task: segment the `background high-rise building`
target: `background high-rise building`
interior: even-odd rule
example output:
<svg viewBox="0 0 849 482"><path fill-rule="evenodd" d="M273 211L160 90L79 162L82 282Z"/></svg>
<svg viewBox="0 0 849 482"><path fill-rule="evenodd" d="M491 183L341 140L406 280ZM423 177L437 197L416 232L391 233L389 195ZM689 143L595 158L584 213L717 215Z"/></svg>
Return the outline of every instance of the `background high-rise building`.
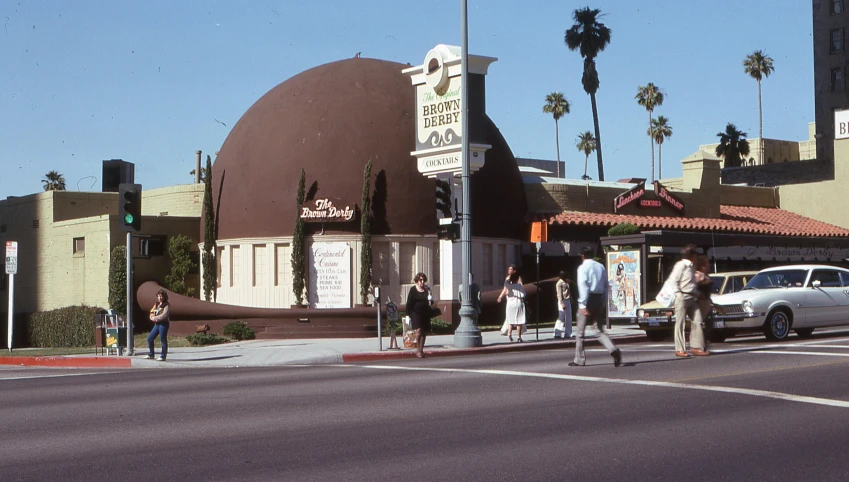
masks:
<svg viewBox="0 0 849 482"><path fill-rule="evenodd" d="M849 39L847 39L847 27L849 27L849 13L845 12L849 4L849 0L812 0L813 12L814 85L815 89L815 108L817 159L830 162L834 160L833 144L834 136L834 111L849 108L849 90L846 79L849 68Z"/></svg>

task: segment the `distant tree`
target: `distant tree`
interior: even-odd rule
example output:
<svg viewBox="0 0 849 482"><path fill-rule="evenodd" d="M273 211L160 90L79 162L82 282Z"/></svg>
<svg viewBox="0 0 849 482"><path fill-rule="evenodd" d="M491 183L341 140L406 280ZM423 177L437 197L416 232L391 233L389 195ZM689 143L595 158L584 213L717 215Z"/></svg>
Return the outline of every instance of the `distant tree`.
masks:
<svg viewBox="0 0 849 482"><path fill-rule="evenodd" d="M371 199L370 194L370 180L372 165L372 159L369 159L364 170L362 195L361 204L361 243L360 276L360 290L361 304L367 304L372 278L372 242L371 244L372 230Z"/></svg>
<svg viewBox="0 0 849 482"><path fill-rule="evenodd" d="M558 122L561 117L570 112L570 104L561 92L552 92L546 96L546 101L542 112L552 114L555 121L556 133L557 165L556 174L558 178L566 177L566 170L564 164L563 176L561 176L560 168L561 164L559 144L559 127Z"/></svg>
<svg viewBox="0 0 849 482"><path fill-rule="evenodd" d="M749 154L749 144L746 139L747 133L738 130L734 124L728 123L724 132L719 132L716 136L720 138L720 142L715 151L716 155L724 159L724 167L739 167L742 163L742 159Z"/></svg>
<svg viewBox="0 0 849 482"><path fill-rule="evenodd" d="M45 175L45 179L42 180L43 184L44 191L52 191L57 190L62 191L66 190L66 183L63 175L53 169Z"/></svg>
<svg viewBox="0 0 849 482"><path fill-rule="evenodd" d="M109 307L118 314L125 314L127 306L127 268L126 247L122 245L113 248L110 258L109 273L109 290L108 297Z"/></svg>
<svg viewBox="0 0 849 482"><path fill-rule="evenodd" d="M655 142L658 146L658 179L662 179L662 152L661 147L665 139L672 136L672 126L668 124L668 118L661 115L651 121L651 126L648 131L649 135L653 136Z"/></svg>
<svg viewBox="0 0 849 482"><path fill-rule="evenodd" d="M186 278L189 272L194 266L194 264L191 259L191 239L184 235L173 236L169 241L168 251L171 262L171 273L165 276L165 280L166 288L175 293L187 296L193 296L195 292L195 288L186 285Z"/></svg>
<svg viewBox="0 0 849 482"><path fill-rule="evenodd" d="M209 171L204 167L201 168L200 182L203 183L207 183L207 174ZM188 173L192 176L194 176L196 171L197 170L193 169ZM210 158L209 154L207 157Z"/></svg>
<svg viewBox="0 0 849 482"><path fill-rule="evenodd" d="M204 239L202 265L203 265L203 285L204 299L208 301L213 301L217 285L217 264L215 258L216 254L215 223L215 218L212 188L211 167L211 157L207 155L205 172L207 176L205 180L203 205L204 217Z"/></svg>
<svg viewBox="0 0 849 482"><path fill-rule="evenodd" d="M599 86L599 81L594 58L610 43L612 31L597 20L602 16L601 10L586 8L574 10L572 19L576 22L565 34L565 43L570 50L579 50L580 54L584 59L582 82L585 91L590 95L593 115L599 180L604 182L604 175L600 134L596 99L595 95Z"/></svg>
<svg viewBox="0 0 849 482"><path fill-rule="evenodd" d="M584 174L581 178L585 180L589 178L587 174L588 160L589 155L595 150L597 145L593 134L589 131L585 131L584 133L580 133L577 139L578 141L576 145L577 149L585 154L585 165Z"/></svg>
<svg viewBox="0 0 849 482"><path fill-rule="evenodd" d="M648 134L650 138L651 148L651 180L653 183L655 179L654 146L654 138L651 127L652 115L655 107L662 105L664 98L664 93L656 86L651 82L646 85L638 87L638 91L635 97L639 105L643 106L647 110L649 117L649 123Z"/></svg>
<svg viewBox="0 0 849 482"><path fill-rule="evenodd" d="M750 54L743 60L744 72L757 81L758 87L759 119L759 128L760 150L761 163L764 163L763 154L763 134L761 86L761 82L762 78L767 77L774 71L773 59L761 50L757 50Z"/></svg>
<svg viewBox="0 0 849 482"><path fill-rule="evenodd" d="M306 187L305 186L305 172L302 167L298 188L296 202L296 216L291 255L292 279L292 284L294 297L296 304L300 306L304 305L305 285L305 256L304 252L305 232L304 220L300 216L300 206L304 203Z"/></svg>

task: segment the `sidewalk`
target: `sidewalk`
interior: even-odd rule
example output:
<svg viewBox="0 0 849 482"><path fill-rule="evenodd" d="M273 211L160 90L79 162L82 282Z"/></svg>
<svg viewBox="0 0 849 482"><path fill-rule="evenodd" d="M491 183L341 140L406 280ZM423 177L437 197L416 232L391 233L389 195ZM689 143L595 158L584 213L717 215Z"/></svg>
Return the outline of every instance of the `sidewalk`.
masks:
<svg viewBox="0 0 849 482"><path fill-rule="evenodd" d="M201 347L170 348L166 363L145 359L146 347L136 347L136 356L112 356L78 355L42 357L13 356L0 358L0 365L82 368L171 368L232 367L333 364L415 358L414 349L387 350L390 342L389 337L383 337L383 351L379 351L378 338L267 340L255 340ZM467 348L453 348L454 335L432 335L427 338L424 352L429 357L463 356L552 349L573 350L575 339L553 340L553 328L540 328L538 341L534 327L530 324L523 343L511 342L497 331L482 332L483 347ZM636 325L613 325L608 332L617 345L645 341L645 333ZM592 346L599 345L595 330L588 330L587 345Z"/></svg>

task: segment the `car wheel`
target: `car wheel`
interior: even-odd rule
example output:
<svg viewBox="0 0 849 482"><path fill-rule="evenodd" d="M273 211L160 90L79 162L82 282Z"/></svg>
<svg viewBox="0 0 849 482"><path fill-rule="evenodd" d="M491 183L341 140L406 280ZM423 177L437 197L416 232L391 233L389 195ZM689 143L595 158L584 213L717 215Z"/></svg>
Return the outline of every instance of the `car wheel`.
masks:
<svg viewBox="0 0 849 482"><path fill-rule="evenodd" d="M660 342L665 340L667 336L667 332L662 330L649 330L645 332L647 337L650 341L656 342Z"/></svg>
<svg viewBox="0 0 849 482"><path fill-rule="evenodd" d="M799 328L801 329L796 329L794 330L798 337L801 338L807 338L811 336L814 330L813 328L803 328L805 329Z"/></svg>
<svg viewBox="0 0 849 482"><path fill-rule="evenodd" d="M789 334L792 323L791 315L786 310L778 309L769 313L767 320L763 328L764 334L769 340L778 341L785 340Z"/></svg>

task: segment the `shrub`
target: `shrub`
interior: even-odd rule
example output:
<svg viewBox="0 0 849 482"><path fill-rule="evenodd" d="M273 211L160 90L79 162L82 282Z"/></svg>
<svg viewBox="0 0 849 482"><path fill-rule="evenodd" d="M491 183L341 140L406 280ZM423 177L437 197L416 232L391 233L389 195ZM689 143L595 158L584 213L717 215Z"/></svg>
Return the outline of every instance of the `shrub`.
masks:
<svg viewBox="0 0 849 482"><path fill-rule="evenodd" d="M237 341L255 339L255 331L242 322L236 321L223 326L223 335L227 336Z"/></svg>
<svg viewBox="0 0 849 482"><path fill-rule="evenodd" d="M431 318L431 329L432 333L437 334L449 334L453 333L453 327L451 322L444 320L440 318Z"/></svg>
<svg viewBox="0 0 849 482"><path fill-rule="evenodd" d="M186 336L186 338L192 346L202 346L220 344L230 342L227 338L214 334L199 333Z"/></svg>
<svg viewBox="0 0 849 482"><path fill-rule="evenodd" d="M624 235L635 234L640 232L640 228L634 224L628 223L620 223L611 227L608 231L608 236L617 236Z"/></svg>
<svg viewBox="0 0 849 482"><path fill-rule="evenodd" d="M192 261L190 252L191 252L192 241L186 235L178 235L170 238L168 251L172 266L171 271L165 278L166 288L175 293L187 296L193 296L195 291L194 287L186 286L186 278L191 269L195 267Z"/></svg>
<svg viewBox="0 0 849 482"><path fill-rule="evenodd" d="M34 347L90 347L95 345L95 315L104 310L100 308L85 306L72 306L49 311L33 313L29 316L27 329L30 345Z"/></svg>

